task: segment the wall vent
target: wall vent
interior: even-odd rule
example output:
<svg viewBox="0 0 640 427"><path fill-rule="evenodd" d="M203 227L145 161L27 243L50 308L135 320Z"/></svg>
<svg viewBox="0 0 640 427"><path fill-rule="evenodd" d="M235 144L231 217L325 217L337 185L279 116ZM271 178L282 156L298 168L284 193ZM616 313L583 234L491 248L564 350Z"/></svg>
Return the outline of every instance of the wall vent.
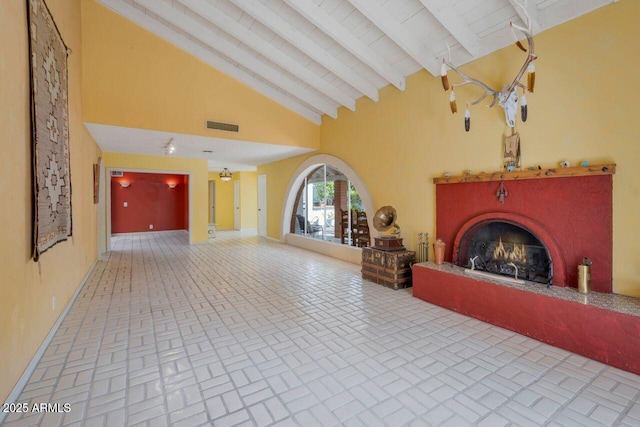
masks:
<svg viewBox="0 0 640 427"><path fill-rule="evenodd" d="M221 122L211 121L213 120L207 120L206 123L206 128L209 129L226 131L233 132L239 132L239 126L240 125Z"/></svg>
<svg viewBox="0 0 640 427"><path fill-rule="evenodd" d="M114 170L112 171L111 172L111 176L114 177L123 177L123 171L120 171Z"/></svg>

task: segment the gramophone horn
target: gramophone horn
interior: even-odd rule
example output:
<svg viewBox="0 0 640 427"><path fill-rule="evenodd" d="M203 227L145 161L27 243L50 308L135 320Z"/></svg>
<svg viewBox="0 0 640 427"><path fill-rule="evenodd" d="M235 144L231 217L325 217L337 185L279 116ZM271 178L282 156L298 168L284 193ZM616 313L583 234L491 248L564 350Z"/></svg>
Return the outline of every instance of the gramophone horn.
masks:
<svg viewBox="0 0 640 427"><path fill-rule="evenodd" d="M391 206L384 206L377 210L373 219L374 228L380 232L384 232L390 228L394 225L397 217L396 209Z"/></svg>

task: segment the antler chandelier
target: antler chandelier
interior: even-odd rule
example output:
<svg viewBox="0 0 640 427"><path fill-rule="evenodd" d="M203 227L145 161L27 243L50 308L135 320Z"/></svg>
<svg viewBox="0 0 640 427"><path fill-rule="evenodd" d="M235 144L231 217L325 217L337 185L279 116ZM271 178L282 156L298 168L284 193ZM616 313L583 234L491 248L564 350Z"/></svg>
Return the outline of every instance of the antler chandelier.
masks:
<svg viewBox="0 0 640 427"><path fill-rule="evenodd" d="M457 107L454 87L472 84L480 87L485 91L479 98L471 102L466 102L465 117L465 131L470 131L470 113L469 106L478 104L488 96L493 96L492 100L488 107L492 107L497 103L504 109L507 127L515 128L517 112L519 103L523 122L527 121L527 104L525 91L533 92L535 83L535 61L537 57L534 51L534 44L532 32L532 21L526 9L526 0L523 4L516 2L517 6L521 8L526 18L526 28L510 22L510 28L516 40L515 44L522 50L528 53L523 65L512 82L506 85L499 91L491 88L481 81L469 76L452 64L449 51L449 60L443 58L443 63L441 69L441 78L444 91L450 91L449 101L452 113L457 113ZM450 68L464 80L459 83L450 84L447 73ZM528 49L517 39L514 28L525 35L528 45ZM527 74L527 85L520 82L526 70ZM521 97L518 96L518 88L522 88L523 92Z"/></svg>

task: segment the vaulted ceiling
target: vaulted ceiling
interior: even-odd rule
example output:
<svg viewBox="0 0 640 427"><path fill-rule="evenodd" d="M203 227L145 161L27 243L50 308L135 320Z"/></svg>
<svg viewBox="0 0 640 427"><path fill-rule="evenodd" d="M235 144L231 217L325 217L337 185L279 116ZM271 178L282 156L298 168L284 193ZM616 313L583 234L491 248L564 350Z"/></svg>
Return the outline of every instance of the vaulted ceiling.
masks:
<svg viewBox="0 0 640 427"><path fill-rule="evenodd" d="M450 47L452 63L461 65L513 43L514 39L508 27L509 20L522 25L525 13L515 0L97 0L102 4L221 71L243 82L259 92L318 124L323 114L336 118L340 105L354 111L356 99L365 96L377 102L380 88L391 84L399 90L405 90L405 77L423 68L433 75L439 75L441 59ZM528 0L524 6L532 21L534 34L572 19L617 0Z"/></svg>

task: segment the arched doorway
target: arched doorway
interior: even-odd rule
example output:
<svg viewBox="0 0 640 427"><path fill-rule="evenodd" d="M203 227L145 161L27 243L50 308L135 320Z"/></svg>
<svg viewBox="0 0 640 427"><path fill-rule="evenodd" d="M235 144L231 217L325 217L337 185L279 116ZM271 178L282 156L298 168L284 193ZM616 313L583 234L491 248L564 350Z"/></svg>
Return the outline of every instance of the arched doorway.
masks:
<svg viewBox="0 0 640 427"><path fill-rule="evenodd" d="M372 216L375 211L372 199L364 183L355 171L344 161L334 156L324 154L311 157L304 161L296 170L288 186L282 216L281 240L291 244L339 258L354 262L360 262L360 250L353 251L354 247L336 248L340 246L345 246L335 231L336 223L340 221L336 214L341 209L357 207L359 211L368 213L365 220L368 228L372 230ZM343 187L350 194L352 187L358 195L358 206L351 206L342 202L334 200L330 208L326 207L327 193L322 199L325 207L317 206L316 189L321 188L327 190L327 176L331 182L338 182L334 188ZM351 200L349 195L345 200ZM296 234L296 230L301 231Z"/></svg>

